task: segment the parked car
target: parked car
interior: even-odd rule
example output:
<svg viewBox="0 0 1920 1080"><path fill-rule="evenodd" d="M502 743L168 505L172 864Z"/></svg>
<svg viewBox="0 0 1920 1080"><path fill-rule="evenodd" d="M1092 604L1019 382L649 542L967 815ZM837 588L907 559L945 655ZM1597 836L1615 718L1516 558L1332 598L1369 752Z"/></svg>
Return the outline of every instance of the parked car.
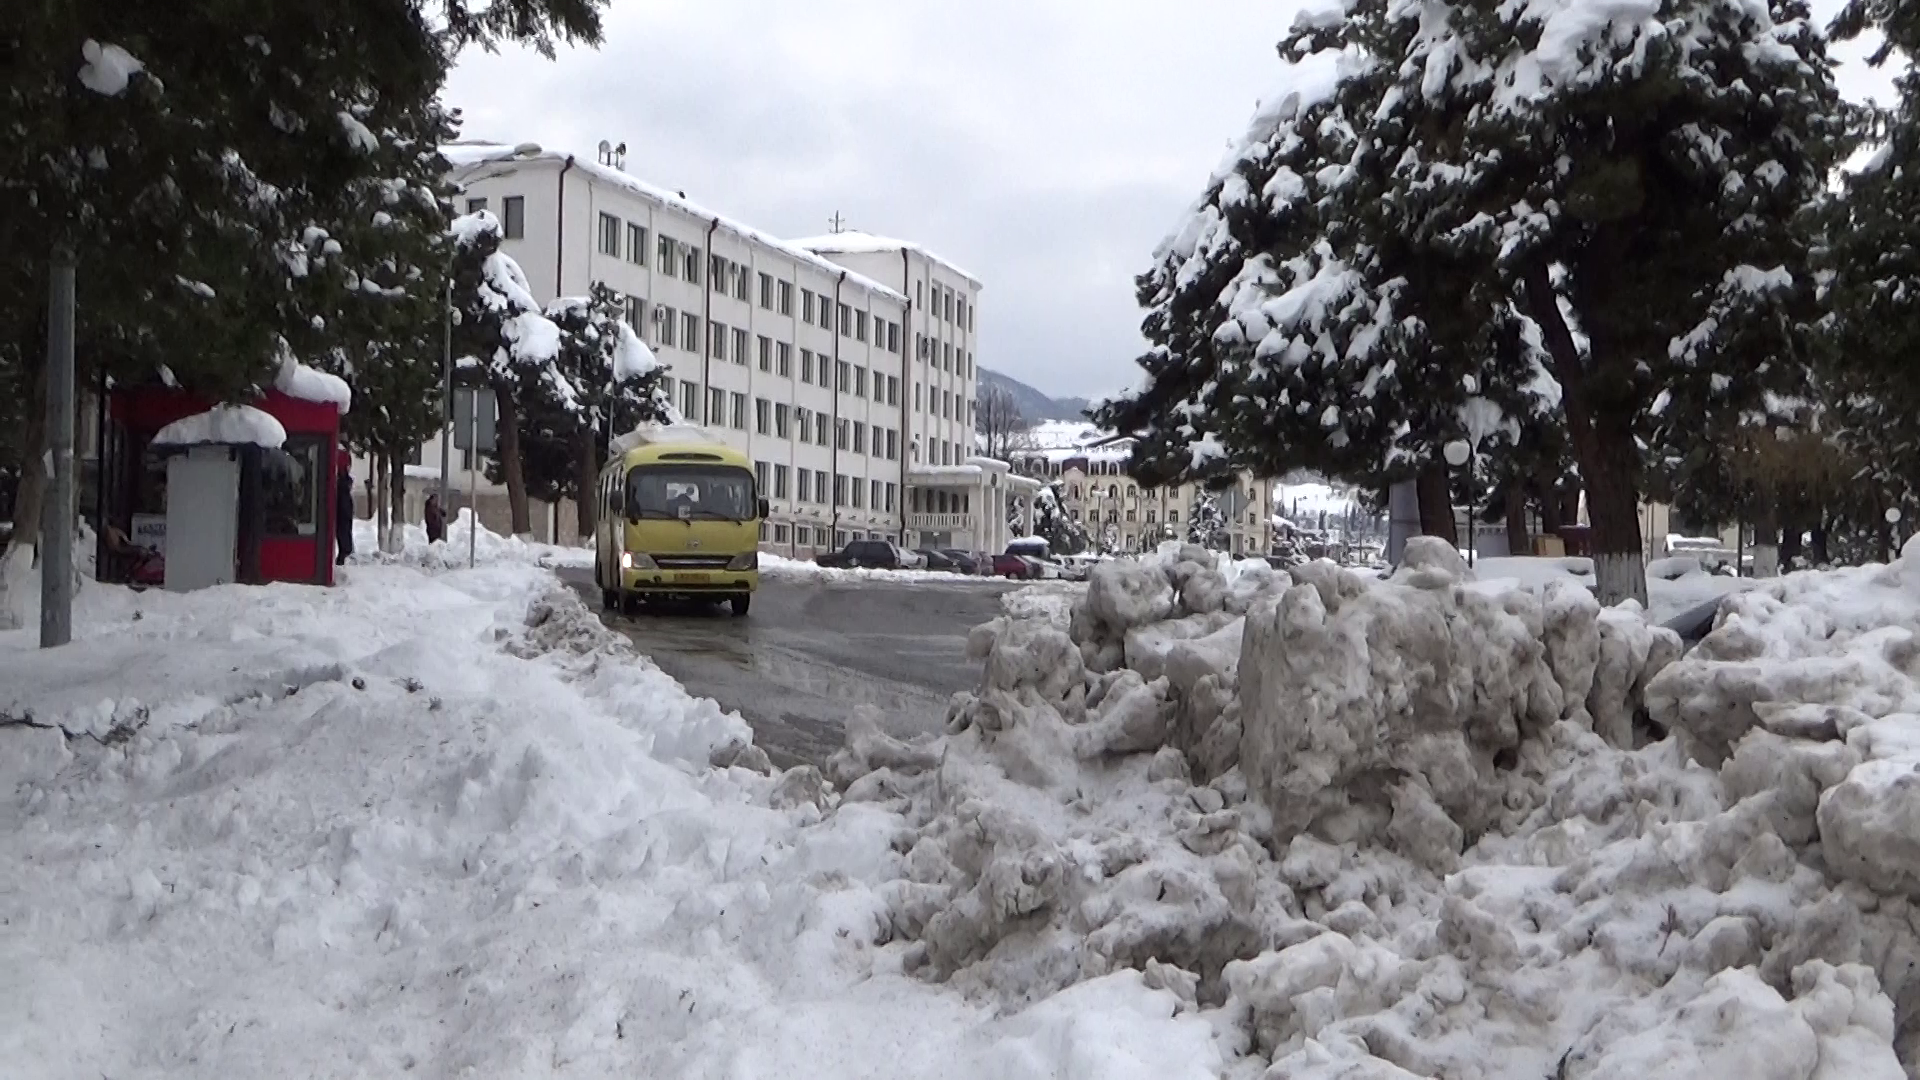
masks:
<svg viewBox="0 0 1920 1080"><path fill-rule="evenodd" d="M815 561L819 566L837 568L866 568L896 570L923 569L928 565L925 557L916 552L905 550L889 541L881 540L852 541L838 552L832 552L816 557Z"/></svg>
<svg viewBox="0 0 1920 1080"><path fill-rule="evenodd" d="M1063 567L1050 559L1031 555L1021 555L1029 563L1033 571L1031 575L1032 579L1058 580L1067 578L1067 573Z"/></svg>
<svg viewBox="0 0 1920 1080"><path fill-rule="evenodd" d="M914 554L918 554L924 559L926 569L932 571L955 572L956 566L953 560L943 552L935 549L915 549Z"/></svg>
<svg viewBox="0 0 1920 1080"><path fill-rule="evenodd" d="M1027 580L1035 579L1039 576L1037 568L1032 561L1023 556L1011 554L1002 554L991 557L991 575L1010 579Z"/></svg>
<svg viewBox="0 0 1920 1080"><path fill-rule="evenodd" d="M940 552L953 564L955 572L970 575L978 575L986 572L984 568L984 560L975 553L958 549L944 549Z"/></svg>
<svg viewBox="0 0 1920 1080"><path fill-rule="evenodd" d="M1059 561L1063 576L1069 580L1079 581L1088 579L1094 567L1104 560L1099 556L1088 554L1063 556Z"/></svg>

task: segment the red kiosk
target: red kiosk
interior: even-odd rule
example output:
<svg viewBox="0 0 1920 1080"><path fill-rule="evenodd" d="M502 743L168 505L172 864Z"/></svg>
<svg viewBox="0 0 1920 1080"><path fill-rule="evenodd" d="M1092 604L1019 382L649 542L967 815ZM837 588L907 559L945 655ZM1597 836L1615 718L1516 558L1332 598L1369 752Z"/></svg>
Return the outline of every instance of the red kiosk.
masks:
<svg viewBox="0 0 1920 1080"><path fill-rule="evenodd" d="M230 580L242 583L288 582L330 585L334 582L336 490L343 467L340 439L345 383L289 362L277 389L248 404L277 420L287 434L283 445L209 444L190 448L199 457L224 455L231 479L235 542ZM189 451L183 446L154 446L155 435L172 423L209 411L213 403L170 387L144 387L112 390L102 431L100 482L97 495L98 579L144 586L165 584L170 460ZM230 498L225 491L215 491L215 501Z"/></svg>

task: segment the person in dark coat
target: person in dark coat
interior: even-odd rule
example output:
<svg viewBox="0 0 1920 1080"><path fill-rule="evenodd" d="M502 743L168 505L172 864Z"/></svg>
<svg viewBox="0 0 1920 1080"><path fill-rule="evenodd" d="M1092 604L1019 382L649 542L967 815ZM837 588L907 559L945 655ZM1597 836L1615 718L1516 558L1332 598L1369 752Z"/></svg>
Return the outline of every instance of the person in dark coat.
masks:
<svg viewBox="0 0 1920 1080"><path fill-rule="evenodd" d="M337 490L335 514L336 553L336 565L343 565L353 553L353 529L355 513L350 456L343 450L340 455L340 463L337 475Z"/></svg>
<svg viewBox="0 0 1920 1080"><path fill-rule="evenodd" d="M428 543L441 542L445 537L445 513L436 495L429 495L426 500L424 511L424 522Z"/></svg>

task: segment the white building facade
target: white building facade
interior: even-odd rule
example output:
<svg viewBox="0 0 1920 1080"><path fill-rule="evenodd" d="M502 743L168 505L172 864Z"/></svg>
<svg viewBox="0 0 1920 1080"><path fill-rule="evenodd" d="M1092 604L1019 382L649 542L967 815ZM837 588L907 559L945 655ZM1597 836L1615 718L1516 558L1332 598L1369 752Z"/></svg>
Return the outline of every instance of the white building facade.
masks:
<svg viewBox="0 0 1920 1080"><path fill-rule="evenodd" d="M585 294L598 282L626 297L629 320L665 367L674 403L686 421L716 429L754 461L759 487L771 504L762 549L800 559L868 537L986 551L1005 531L1005 500L968 500L968 511L941 529L921 528L909 507L935 501L914 493L920 465L965 467L973 422L979 281L914 244L846 233L799 242L783 241L630 176L610 164L532 146L457 144L444 149L461 189L457 212L487 209L503 222L503 250L520 264L538 301ZM422 453L429 468L438 462L437 442ZM563 527L551 539L571 539Z"/></svg>

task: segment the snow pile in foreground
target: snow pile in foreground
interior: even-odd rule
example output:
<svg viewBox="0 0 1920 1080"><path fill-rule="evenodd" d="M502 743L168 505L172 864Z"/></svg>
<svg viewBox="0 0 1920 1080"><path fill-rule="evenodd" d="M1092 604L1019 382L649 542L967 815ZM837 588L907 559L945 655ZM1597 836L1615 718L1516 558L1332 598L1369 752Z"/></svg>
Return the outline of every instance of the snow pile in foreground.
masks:
<svg viewBox="0 0 1920 1080"><path fill-rule="evenodd" d="M886 898L904 876L903 819L874 803L829 795L813 770L770 775L738 718L687 695L535 567L502 564L466 573L372 564L349 567L343 588L225 586L184 595L86 589L73 646L41 653L27 631L0 635L0 964L11 990L0 998L0 1041L8 1077L580 1075L778 1077L1210 1077L1219 1063L1211 1027L1138 972L1089 981L1015 1016L904 975Z"/></svg>
<svg viewBox="0 0 1920 1080"><path fill-rule="evenodd" d="M1654 560L1647 565L1648 617L1655 622L1664 622L1709 601L1753 587L1756 580L1708 573L1698 559L1687 555ZM1555 580L1570 580L1587 588L1596 584L1592 559L1581 557L1547 557L1519 556L1479 558L1473 572L1483 587L1501 589L1515 584L1539 590Z"/></svg>
<svg viewBox="0 0 1920 1080"><path fill-rule="evenodd" d="M1214 1029L1225 1076L1324 1080L1744 1077L1756 1080L1896 1079L1920 1048L1920 949L1908 900L1920 887L1920 690L1907 672L1920 670L1920 546L1892 567L1789 577L1734 598L1701 649L1681 660L1679 639L1630 608L1605 610L1574 580L1536 590L1475 583L1447 545L1418 540L1393 578L1372 582L1327 563L1226 575L1208 552L1104 564L1063 627L1052 607L1020 596L1025 611L977 629L970 645L986 664L980 691L957 697L943 741L907 745L862 728L828 766L847 799L891 805L914 824L887 918L912 944L905 969L1009 1005L1048 1000L1065 988L1131 970Z"/></svg>
<svg viewBox="0 0 1920 1080"><path fill-rule="evenodd" d="M494 533L481 523L477 535L470 534L471 513L463 507L448 521L445 540L429 544L423 525L402 523L402 550L392 554L379 551L377 525L370 519L355 519L355 562L373 562L436 569L467 569L470 540L476 567L512 564L546 567L593 567L596 554L592 548L556 545Z"/></svg>

